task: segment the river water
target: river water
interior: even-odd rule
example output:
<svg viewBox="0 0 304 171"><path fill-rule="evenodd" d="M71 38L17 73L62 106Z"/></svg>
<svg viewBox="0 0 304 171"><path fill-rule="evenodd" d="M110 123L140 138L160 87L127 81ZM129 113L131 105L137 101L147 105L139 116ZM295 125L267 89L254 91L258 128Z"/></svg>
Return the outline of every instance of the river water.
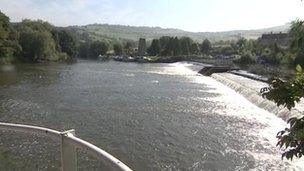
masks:
<svg viewBox="0 0 304 171"><path fill-rule="evenodd" d="M203 66L186 63L160 64L138 64L132 63L81 61L74 64L43 64L35 65L25 64L16 66L2 67L0 74L0 122L7 122L29 124L47 127L59 130L75 129L77 136L102 148L115 156L135 170L248 170L252 169L263 170L288 170L292 169L301 170L300 162L295 161L291 163L281 159L279 150L275 147L276 141L275 137L276 133L285 127L286 123L281 119L272 114L253 105L239 94L210 78L198 75L196 71ZM46 139L20 133L0 132L0 170L60 170L60 148L59 144ZM102 164L83 153L79 153L79 170L98 170L103 168Z"/></svg>

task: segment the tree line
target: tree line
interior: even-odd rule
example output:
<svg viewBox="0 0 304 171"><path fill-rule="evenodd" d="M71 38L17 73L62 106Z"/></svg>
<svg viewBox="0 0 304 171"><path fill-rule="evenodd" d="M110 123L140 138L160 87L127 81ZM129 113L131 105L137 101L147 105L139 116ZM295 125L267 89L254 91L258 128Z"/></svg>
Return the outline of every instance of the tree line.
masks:
<svg viewBox="0 0 304 171"><path fill-rule="evenodd" d="M288 33L290 40L289 45L284 47L276 43L262 44L257 40L250 40L243 38L241 38L235 41L217 42L214 44L218 44L211 50L211 54L215 56L220 54L221 55L237 55L241 57L234 60L235 63L240 64L250 64L259 63L271 65L280 65L295 66L299 64L304 66L304 51L303 44L301 44L302 35L304 31L302 27L303 21L298 20L291 23L291 27Z"/></svg>
<svg viewBox="0 0 304 171"><path fill-rule="evenodd" d="M71 33L64 29L55 27L48 23L41 20L34 21L26 19L19 23L10 23L10 19L4 14L0 11L0 59L2 63L8 63L17 60L28 62L49 61L56 61L67 60L72 58L76 56L77 52L77 43L74 37Z"/></svg>
<svg viewBox="0 0 304 171"><path fill-rule="evenodd" d="M70 30L66 28L55 27L47 22L40 20L30 20L26 19L19 23L11 23L9 17L0 11L0 63L10 63L18 61L25 62L59 61L73 60L75 57L92 58L96 59L99 55L103 55L107 53L109 46L107 43L99 41L93 41L89 39L84 41L77 38L77 36Z"/></svg>
<svg viewBox="0 0 304 171"><path fill-rule="evenodd" d="M150 46L147 50L147 53L152 56L168 56L189 55L197 55L202 53L203 54L207 54L210 52L211 48L211 42L207 39L206 39L200 44L196 42L194 42L191 38L187 37L182 37L180 38L176 37L164 36L157 39L153 39Z"/></svg>

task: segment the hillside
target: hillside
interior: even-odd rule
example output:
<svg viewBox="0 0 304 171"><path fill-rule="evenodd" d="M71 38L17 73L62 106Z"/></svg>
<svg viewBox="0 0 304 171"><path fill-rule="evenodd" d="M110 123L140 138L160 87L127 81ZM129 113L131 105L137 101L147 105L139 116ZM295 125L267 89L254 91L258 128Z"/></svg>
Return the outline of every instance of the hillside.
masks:
<svg viewBox="0 0 304 171"><path fill-rule="evenodd" d="M119 25L97 24L90 24L92 25L80 26L71 26L67 28L74 31L82 39L87 39L89 38L95 40L101 40L111 42L130 40L136 41L142 37L146 38L147 40L151 40L154 38L158 38L162 36L176 36L178 37L187 36L191 38L196 41L200 42L206 38L210 39L211 41L228 40L234 40L243 37L250 39L256 39L264 33L275 32L288 32L288 25L286 25L275 27L263 29L253 30L240 30L220 32L189 32L177 29L166 29L158 27L143 27L127 26Z"/></svg>

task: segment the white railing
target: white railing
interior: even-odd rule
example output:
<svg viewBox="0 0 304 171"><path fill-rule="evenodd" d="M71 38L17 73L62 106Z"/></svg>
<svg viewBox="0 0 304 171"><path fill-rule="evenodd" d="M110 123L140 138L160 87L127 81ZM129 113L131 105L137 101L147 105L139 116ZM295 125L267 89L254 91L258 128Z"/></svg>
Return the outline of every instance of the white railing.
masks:
<svg viewBox="0 0 304 171"><path fill-rule="evenodd" d="M131 171L131 169L123 163L108 153L94 145L83 140L79 138L75 137L75 130L71 130L63 132L41 127L26 125L18 124L4 123L0 122L0 130L7 130L21 132L26 133L35 134L51 138L52 139L61 143L61 163L62 171L77 171L77 154L76 149L79 149L101 160L101 162L111 170L124 171Z"/></svg>

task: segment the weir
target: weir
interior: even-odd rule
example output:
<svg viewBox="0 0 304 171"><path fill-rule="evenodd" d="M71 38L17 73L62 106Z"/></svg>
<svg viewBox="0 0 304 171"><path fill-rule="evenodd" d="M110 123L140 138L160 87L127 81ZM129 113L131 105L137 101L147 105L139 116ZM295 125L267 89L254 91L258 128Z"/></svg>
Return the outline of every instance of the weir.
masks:
<svg viewBox="0 0 304 171"><path fill-rule="evenodd" d="M279 117L286 121L290 118L294 117L298 117L302 116L300 110L296 107L290 111L287 109L283 107L279 107L273 102L263 98L259 90L263 87L256 88L259 86L253 87L253 84L256 82L260 83L265 82L265 79L253 79L248 77L248 75L243 75L239 73L238 74L230 73L224 73L220 72L222 73L213 73L209 76L236 91L238 93L242 95L252 103L259 107L268 111L271 113L273 113ZM242 79L246 79L247 83L241 83L241 81L239 81L237 77L242 77Z"/></svg>
<svg viewBox="0 0 304 171"><path fill-rule="evenodd" d="M221 67L211 66L207 66L205 67L199 71L199 73L205 76L209 76L213 74L214 73L220 73L234 70L238 70L239 69L235 69L228 67Z"/></svg>

